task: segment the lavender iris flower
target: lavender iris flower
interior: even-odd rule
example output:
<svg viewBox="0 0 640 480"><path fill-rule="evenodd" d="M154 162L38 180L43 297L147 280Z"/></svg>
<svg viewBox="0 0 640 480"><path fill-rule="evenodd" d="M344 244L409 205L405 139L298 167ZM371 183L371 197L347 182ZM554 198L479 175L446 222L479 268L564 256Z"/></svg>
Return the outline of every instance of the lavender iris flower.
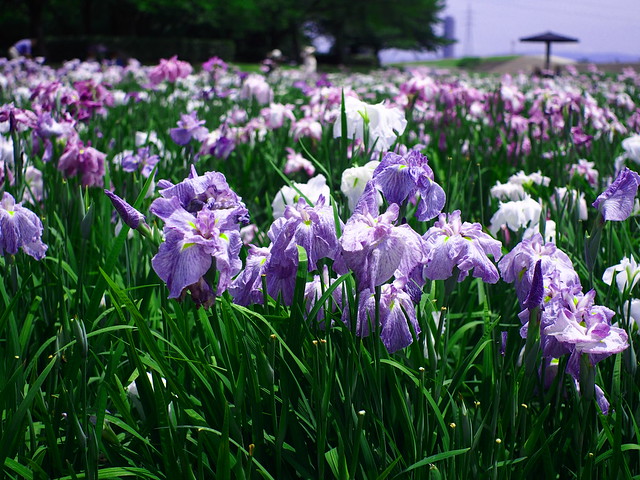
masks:
<svg viewBox="0 0 640 480"><path fill-rule="evenodd" d="M242 271L233 281L229 289L230 293L234 299L234 303L239 305L248 306L252 304L263 304L264 296L262 281L262 277L265 273L265 269L271 256L270 247L262 248L250 245L246 261L245 267Z"/></svg>
<svg viewBox="0 0 640 480"><path fill-rule="evenodd" d="M58 122L53 119L50 112L43 112L38 115L37 124L34 131L39 137L44 138L67 136L72 135L74 128L74 122L71 120L62 122Z"/></svg>
<svg viewBox="0 0 640 480"><path fill-rule="evenodd" d="M406 279L399 271L396 275L397 279L391 284L382 285L379 306L380 336L389 353L393 353L412 344L413 338L409 325L410 324L416 336L420 333L420 327L417 320L415 307L410 297L404 290ZM366 289L361 292L356 328L356 335L363 337L368 336L374 327L376 306L374 290Z"/></svg>
<svg viewBox="0 0 640 480"><path fill-rule="evenodd" d="M224 126L209 132L202 142L198 155L199 158L208 154L220 159L226 160L235 148L235 143L233 139L226 136L230 134Z"/></svg>
<svg viewBox="0 0 640 480"><path fill-rule="evenodd" d="M62 171L66 177L71 177L81 175L82 186L102 186L104 182L105 167L104 163L106 155L90 146L86 146L80 141L76 139L69 139L66 147L58 162L58 169Z"/></svg>
<svg viewBox="0 0 640 480"><path fill-rule="evenodd" d="M384 214L377 215L378 207L374 189L367 187L354 213L345 226L340 241L343 257L346 264L354 273L360 289L369 289L373 291L375 287L382 284L391 278L397 269L406 276L423 260L423 238L407 224L395 226L393 222L397 219L399 211L398 204L392 204Z"/></svg>
<svg viewBox="0 0 640 480"><path fill-rule="evenodd" d="M170 129L170 137L179 145L187 145L191 140L193 138L200 142L204 141L209 133L206 127L203 126L205 122L204 120L198 120L195 111L190 113L181 115L181 120L177 121L178 127Z"/></svg>
<svg viewBox="0 0 640 480"><path fill-rule="evenodd" d="M406 199L412 199L415 194L420 195L416 217L421 221L426 221L438 215L444 206L446 199L444 191L434 180L433 170L429 167L427 157L416 150L411 150L403 156L390 152L385 154L380 164L373 172L373 182L382 192L386 200L390 203L402 204Z"/></svg>
<svg viewBox="0 0 640 480"><path fill-rule="evenodd" d="M284 217L285 221L273 242L272 255L272 262L276 261L280 256L297 257L297 246L302 246L307 252L310 270L316 270L318 260L324 258L337 259L339 254L339 248L332 207L325 205L325 198L321 195L314 206L309 206L303 198L299 199L297 204L293 206L289 205L285 207Z"/></svg>
<svg viewBox="0 0 640 480"><path fill-rule="evenodd" d="M569 287L580 286L580 280L569 257L550 242L545 243L541 235L537 233L521 242L502 258L498 265L504 281L510 283L515 283L516 292L521 305L524 303L530 291L536 262L541 259L541 268L546 293L550 286L559 291Z"/></svg>
<svg viewBox="0 0 640 480"><path fill-rule="evenodd" d="M276 220L269 230L268 235L272 242L269 259L265 267L268 294L275 298L282 294L282 299L285 304L290 304L293 298L295 283L295 276L298 266L298 254L297 247L302 246L308 254L308 267L310 271L317 269L319 260L323 258L334 260L334 268L337 272L346 270L340 256L340 252L332 209L325 205L325 199L321 194L315 206L309 206L303 198L299 199L297 205L286 205L284 215Z"/></svg>
<svg viewBox="0 0 640 480"><path fill-rule="evenodd" d="M474 277L479 278L488 283L496 283L500 277L497 269L487 256L491 255L498 261L502 255L500 242L482 232L482 226L478 223L461 222L460 211L456 210L448 216L444 213L440 214L437 222L428 230L424 236L427 257L423 272L426 277L432 280L441 280L449 278L453 273L453 268L457 266L460 271L457 281L462 281L472 268Z"/></svg>
<svg viewBox="0 0 640 480"><path fill-rule="evenodd" d="M169 199L156 199L150 208L152 212L165 220L166 224L164 230L165 242L161 244L158 253L152 258L152 265L157 274L168 286L170 293L169 298L179 298L184 289L198 282L212 266L213 258L216 259L216 269L220 275L218 281L218 295L229 287L232 277L238 273L242 265L238 255L242 244L238 229L232 229L222 214L215 210L202 209L194 216L180 206L176 197ZM171 209L174 211L167 216Z"/></svg>
<svg viewBox="0 0 640 480"><path fill-rule="evenodd" d="M296 252L295 256L282 257L275 261L270 261L266 264L265 271L267 286L267 291L270 296L275 299L281 298L283 305L291 305L293 301L293 296L295 288L295 279L298 266L298 257Z"/></svg>
<svg viewBox="0 0 640 480"><path fill-rule="evenodd" d="M160 180L158 184L162 197L169 198L176 197L184 209L191 213L195 213L205 207L210 209L225 210L229 215L234 215L237 222L244 225L249 223L249 214L242 200L229 186L224 175L218 172L207 172L203 175L198 175L192 164L190 175L183 181L174 185L165 180Z"/></svg>
<svg viewBox="0 0 640 480"><path fill-rule="evenodd" d="M43 230L43 226L41 221L36 214L28 209L21 206L21 203L16 204L14 197L7 192L4 192L0 205L0 255L10 254L15 255L20 248L27 254L38 260L44 258L48 246L41 241L41 237Z"/></svg>
<svg viewBox="0 0 640 480"><path fill-rule="evenodd" d="M598 209L604 219L610 221L624 221L629 217L633 209L634 201L640 182L640 175L626 167L618 174L616 179L602 194L598 196L593 206Z"/></svg>
<svg viewBox="0 0 640 480"><path fill-rule="evenodd" d="M559 302L558 314L553 322L545 326L541 333L553 337L571 353L567 367L567 371L575 378L579 378L580 364L580 358L581 354L587 354L592 365L613 354L619 353L628 347L628 335L623 329L610 325L614 312L604 306L594 305L595 290L591 290L586 294L566 295L558 296L552 301ZM543 354L548 355L549 351L545 352L543 346Z"/></svg>
<svg viewBox="0 0 640 480"><path fill-rule="evenodd" d="M146 178L148 178L156 164L160 161L160 157L157 155L152 155L150 151L150 147L139 147L136 154L130 151L125 152L121 157L120 161L123 170L127 172L134 172L140 170L141 174Z"/></svg>
<svg viewBox="0 0 640 480"><path fill-rule="evenodd" d="M190 176L181 183L174 185L169 182L160 182L165 188L160 192L163 198L156 198L150 208L151 212L165 221L164 233L165 241L152 261L152 265L157 274L167 285L170 291L169 298L179 298L188 287L195 301L202 305L210 304L209 291L201 280L212 266L215 258L215 268L219 274L217 291L218 295L230 286L232 278L239 272L242 265L239 255L242 244L239 230L240 222L248 217L248 213L240 198L229 187L223 175L215 172L208 172L200 177L193 167Z"/></svg>

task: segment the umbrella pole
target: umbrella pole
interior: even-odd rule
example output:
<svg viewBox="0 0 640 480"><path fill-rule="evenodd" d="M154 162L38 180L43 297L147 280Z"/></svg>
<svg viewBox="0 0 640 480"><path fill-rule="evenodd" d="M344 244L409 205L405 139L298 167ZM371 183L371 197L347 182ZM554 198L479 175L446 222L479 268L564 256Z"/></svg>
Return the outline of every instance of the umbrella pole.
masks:
<svg viewBox="0 0 640 480"><path fill-rule="evenodd" d="M551 42L547 41L546 44L546 54L545 65L545 69L548 70L550 69L550 50Z"/></svg>

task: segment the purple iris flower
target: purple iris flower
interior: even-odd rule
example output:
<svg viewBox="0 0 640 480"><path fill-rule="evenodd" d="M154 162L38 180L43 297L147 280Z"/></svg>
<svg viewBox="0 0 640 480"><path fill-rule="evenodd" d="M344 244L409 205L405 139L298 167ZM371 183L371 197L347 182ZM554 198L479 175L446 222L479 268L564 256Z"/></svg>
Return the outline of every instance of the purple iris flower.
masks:
<svg viewBox="0 0 640 480"><path fill-rule="evenodd" d="M598 384L594 385L596 400L599 407L603 415L608 415L610 404L605 395L602 389L597 385Z"/></svg>
<svg viewBox="0 0 640 480"><path fill-rule="evenodd" d="M423 260L423 238L407 224L395 226L394 221L398 218L399 208L398 204L393 203L383 215L377 215L378 207L375 201L375 191L368 185L352 216L345 225L340 242L343 257L347 267L353 271L358 283L358 288L362 290L367 289L374 290L375 286L381 285L391 278L395 271L399 270L402 274L407 275Z"/></svg>
<svg viewBox="0 0 640 480"><path fill-rule="evenodd" d="M416 150L411 150L403 156L390 152L385 154L380 164L373 172L373 182L382 192L386 200L390 203L402 204L406 199L412 199L415 194L420 195L416 216L420 221L426 221L438 215L444 206L446 199L444 191L434 180L433 170L429 167L427 157Z"/></svg>
<svg viewBox="0 0 640 480"><path fill-rule="evenodd" d="M535 266L538 260L541 260L541 269L544 282L545 293L549 294L549 289L557 291L576 286L580 289L580 280L574 269L571 261L567 255L550 242L545 243L541 235L536 233L518 244L500 260L498 266L504 281L510 283L515 283L516 292L521 305L524 303L531 289Z"/></svg>
<svg viewBox="0 0 640 480"><path fill-rule="evenodd" d="M279 230L277 237L273 239L272 255L271 262L277 262L280 257L297 257L297 246L302 246L308 254L309 270L316 270L318 260L325 258L336 260L340 252L337 236L333 210L330 206L326 205L324 196L320 195L314 206L309 206L304 198L300 198L297 204L286 206L282 226Z"/></svg>
<svg viewBox="0 0 640 480"><path fill-rule="evenodd" d="M145 224L144 215L128 203L110 190L104 190L105 193L109 198L114 207L124 223L133 229L137 229L141 224Z"/></svg>
<svg viewBox="0 0 640 480"><path fill-rule="evenodd" d="M248 217L248 213L240 198L229 187L223 175L215 172L208 172L200 177L193 167L190 176L181 183L174 185L166 181L160 181L165 188L160 192L163 198L156 198L150 208L151 212L165 221L164 231L165 241L152 261L152 265L157 274L167 285L170 291L169 298L179 298L188 287L194 299L200 305L210 304L211 298L207 297L209 289L204 286L201 280L213 265L215 258L215 268L219 274L217 289L218 295L230 286L232 278L240 271L242 264L239 255L242 244L239 230L240 222Z"/></svg>
<svg viewBox="0 0 640 480"><path fill-rule="evenodd" d="M285 305L291 305L295 287L295 279L298 266L299 265L297 248L295 254L277 256L275 260L271 262L272 256L270 256L264 268L264 274L266 278L267 288L267 293L273 298L280 298ZM283 228L287 220L284 216L275 220L272 224L267 234L272 243L269 249L272 249Z"/></svg>
<svg viewBox="0 0 640 480"><path fill-rule="evenodd" d="M41 241L41 237L43 230L43 226L41 221L36 214L28 209L21 206L21 203L16 204L14 197L7 192L4 192L0 205L0 255L10 254L15 255L20 248L27 254L38 260L44 258L48 246Z"/></svg>
<svg viewBox="0 0 640 480"><path fill-rule="evenodd" d="M202 143L198 153L198 157L206 155L211 155L220 159L226 160L236 147L234 140L226 136L226 129L220 128L211 132L210 132Z"/></svg>
<svg viewBox="0 0 640 480"><path fill-rule="evenodd" d="M181 115L181 120L177 121L178 127L170 129L170 137L179 145L187 145L191 140L193 138L200 142L204 141L209 133L206 127L203 126L205 122L204 120L198 120L195 112L190 113Z"/></svg>
<svg viewBox="0 0 640 480"><path fill-rule="evenodd" d="M579 378L580 368L580 358L581 354L588 354L591 365L593 365L613 354L619 353L628 347L628 335L623 329L610 325L614 312L604 306L594 305L595 290L591 290L586 294L564 295L555 297L553 302L559 302L559 306L555 309L558 315L549 324L545 325L541 333L546 336L554 337L556 341L572 353L567 366L567 371L575 378ZM543 350L543 354L547 357L550 352Z"/></svg>
<svg viewBox="0 0 640 480"><path fill-rule="evenodd" d="M202 65L202 69L208 72L213 71L217 69L224 71L228 70L228 66L220 57L214 56L205 61Z"/></svg>
<svg viewBox="0 0 640 480"><path fill-rule="evenodd" d="M626 167L618 174L616 179L602 194L598 196L593 205L601 214L605 221L624 221L629 217L633 209L634 201L640 182L640 175Z"/></svg>
<svg viewBox="0 0 640 480"><path fill-rule="evenodd" d="M104 163L106 155L90 146L85 146L82 141L70 138L63 153L60 157L58 163L58 169L62 171L66 177L72 177L80 174L83 186L102 186L104 182L105 167Z"/></svg>
<svg viewBox="0 0 640 480"><path fill-rule="evenodd" d="M205 207L217 210L225 210L229 215L233 215L236 222L245 225L249 223L249 214L242 200L229 186L224 175L218 172L207 172L203 175L198 175L192 164L190 175L183 181L175 185L166 180L160 180L157 185L161 188L160 193L164 198L177 198L184 209L194 214Z"/></svg>
<svg viewBox="0 0 640 480"><path fill-rule="evenodd" d="M159 64L152 68L148 75L152 86L157 85L163 81L167 81L173 83L178 79L187 77L192 72L193 68L188 62L178 60L178 56L174 56L169 59L160 59Z"/></svg>
<svg viewBox="0 0 640 480"><path fill-rule="evenodd" d="M160 157L157 155L152 155L150 151L150 147L139 147L136 153L129 151L124 154L121 159L122 169L127 172L134 172L139 170L144 177L148 178L156 164L160 161Z"/></svg>
<svg viewBox="0 0 640 480"><path fill-rule="evenodd" d="M321 195L315 205L310 207L302 197L295 205L286 207L284 215L276 220L269 229L268 236L272 241L269 258L265 265L264 270L269 295L275 298L281 295L284 304L291 304L295 285L295 277L298 266L298 254L297 247L302 246L307 253L310 271L317 269L319 260L323 258L334 260L334 271L347 271L340 256L340 250L336 232L335 223L331 207L325 205L325 198Z"/></svg>
<svg viewBox="0 0 640 480"><path fill-rule="evenodd" d="M474 277L479 278L488 283L496 283L500 277L497 269L487 256L491 255L498 261L502 255L500 242L494 239L482 231L482 226L478 223L461 222L460 211L456 210L449 215L447 220L447 214L441 213L437 222L426 233L423 237L425 241L425 249L427 256L423 271L424 275L431 280L441 280L449 278L453 273L453 268L457 266L460 271L457 281L462 281L472 268Z"/></svg>
<svg viewBox="0 0 640 480"><path fill-rule="evenodd" d="M54 137L58 138L63 137L72 137L77 134L74 129L74 122L67 113L64 121L58 122L52 118L50 112L38 113L37 123L33 131L33 145L34 153L38 153L42 148L43 152L42 161L47 162L51 160L53 153L53 144L51 138Z"/></svg>
<svg viewBox="0 0 640 480"><path fill-rule="evenodd" d="M58 122L54 120L49 112L43 112L38 115L37 124L34 130L37 135L42 138L47 138L64 136L68 136L73 133L74 126L74 122L70 120L62 122Z"/></svg>
<svg viewBox="0 0 640 480"><path fill-rule="evenodd" d="M230 293L234 299L234 303L244 306L248 306L252 304L262 304L264 300L264 296L262 280L268 262L271 256L271 247L258 247L250 245L244 269L241 272L233 281L229 289Z"/></svg>
<svg viewBox="0 0 640 480"><path fill-rule="evenodd" d="M195 216L183 209L176 197L169 199L157 198L150 207L151 212L164 219L166 223L164 228L165 240L160 246L158 253L152 258L152 265L157 274L167 285L170 291L169 298L179 298L184 289L200 281L212 266L214 257L216 261L215 267L219 274L217 291L219 295L229 287L232 277L238 273L242 265L239 255L242 243L238 229L233 229L225 216L216 210L202 209Z"/></svg>
<svg viewBox="0 0 640 480"><path fill-rule="evenodd" d="M412 344L413 338L409 325L411 326L416 336L420 333L420 327L417 320L415 307L410 297L404 290L406 279L399 271L393 284L382 285L379 306L380 336L389 353L393 353ZM361 292L356 328L356 335L363 337L367 337L375 326L376 310L375 294L373 290L367 288Z"/></svg>

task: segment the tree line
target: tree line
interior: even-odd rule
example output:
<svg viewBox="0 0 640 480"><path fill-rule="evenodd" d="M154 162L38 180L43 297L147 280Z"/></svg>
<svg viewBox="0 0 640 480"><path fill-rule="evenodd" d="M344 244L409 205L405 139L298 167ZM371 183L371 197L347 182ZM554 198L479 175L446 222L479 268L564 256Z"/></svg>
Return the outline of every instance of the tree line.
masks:
<svg viewBox="0 0 640 480"><path fill-rule="evenodd" d="M313 37L321 35L331 39L332 46L327 58L338 63L345 63L356 54L368 52L376 58L379 51L385 48L405 48L432 51L446 42L437 29L445 0L187 0L183 1L167 0L0 0L0 41L6 48L21 37L39 38L38 47L44 50L48 37L65 35L147 37L181 37L228 40L234 42L236 60L254 61L262 59L268 51L278 47L289 60L299 60L299 52Z"/></svg>

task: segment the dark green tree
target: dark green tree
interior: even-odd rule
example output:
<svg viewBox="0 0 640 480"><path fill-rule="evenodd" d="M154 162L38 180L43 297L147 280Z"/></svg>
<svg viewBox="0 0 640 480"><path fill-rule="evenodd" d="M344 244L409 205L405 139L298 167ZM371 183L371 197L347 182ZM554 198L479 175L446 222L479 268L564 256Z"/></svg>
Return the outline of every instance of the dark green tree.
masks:
<svg viewBox="0 0 640 480"><path fill-rule="evenodd" d="M376 59L383 48L401 48L432 51L446 43L445 39L436 33L435 27L440 20L439 16L444 7L444 2L439 0L353 0L347 2L339 0L317 1L315 6L308 11L318 34L328 35L334 39L333 52L341 63L347 61L350 54L366 49L371 50Z"/></svg>
<svg viewBox="0 0 640 480"><path fill-rule="evenodd" d="M328 35L334 39L333 54L339 62L346 62L351 54L366 49L376 56L381 49L391 47L432 50L443 44L444 40L436 34L435 28L444 5L442 0L153 0L0 0L0 10L7 13L0 16L0 41L8 45L25 36L38 37L84 35L221 39L234 41L239 59L255 61L261 59L272 49L279 47L289 59L296 60L303 46L315 35Z"/></svg>

